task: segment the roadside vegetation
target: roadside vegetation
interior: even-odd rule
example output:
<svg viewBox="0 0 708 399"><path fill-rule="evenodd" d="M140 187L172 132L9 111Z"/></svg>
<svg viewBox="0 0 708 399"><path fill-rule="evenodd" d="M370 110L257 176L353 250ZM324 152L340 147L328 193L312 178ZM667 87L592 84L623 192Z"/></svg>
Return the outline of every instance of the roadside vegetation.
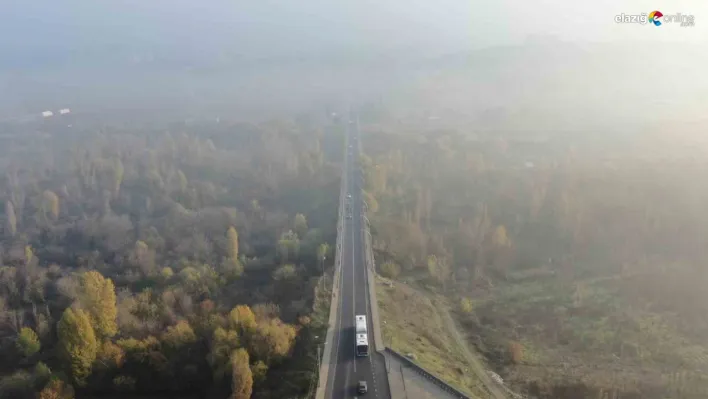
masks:
<svg viewBox="0 0 708 399"><path fill-rule="evenodd" d="M612 146L564 136L527 137L465 133L450 129L429 131L408 126L406 132L388 130L382 118L363 135L365 182L378 272L383 276L411 283L435 295L444 295L455 307L454 316L468 343L485 355L488 362L514 390L538 398L702 398L708 394L708 381L704 371L708 365L705 287L708 283L705 255L708 222L708 186L697 184L708 164L699 154L706 145L689 137L670 139L660 134L625 139ZM398 299L396 312L416 318L409 326L436 320L429 314L421 315L409 299Z"/></svg>
<svg viewBox="0 0 708 399"><path fill-rule="evenodd" d="M429 298L404 284L385 281L377 278L376 290L383 337L386 346L410 358L430 372L459 389L476 397L488 397L487 392L473 373L461 350L456 344L437 309Z"/></svg>

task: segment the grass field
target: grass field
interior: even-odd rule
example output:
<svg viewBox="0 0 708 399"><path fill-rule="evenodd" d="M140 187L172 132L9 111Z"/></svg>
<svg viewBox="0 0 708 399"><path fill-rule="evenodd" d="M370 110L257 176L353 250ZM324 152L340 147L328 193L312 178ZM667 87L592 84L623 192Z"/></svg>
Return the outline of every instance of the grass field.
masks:
<svg viewBox="0 0 708 399"><path fill-rule="evenodd" d="M378 278L376 287L383 338L387 346L405 355L412 354L418 364L459 389L476 397L488 397L488 393L479 379L471 372L470 367L462 353L462 349L458 346L433 303L424 295L401 283L394 283L390 286Z"/></svg>
<svg viewBox="0 0 708 399"><path fill-rule="evenodd" d="M708 368L708 348L700 338L705 328L702 318L688 319L684 316L694 309L674 304L680 294L678 290L663 301L655 301L654 293L667 285L682 270L676 266L670 273L664 274L645 269L642 273L626 275L610 275L600 278L575 279L571 284L556 277L517 279L477 295L472 315L457 315L466 333L466 339L495 364L495 368L506 380L522 391L540 392L536 397L549 398L593 398L606 395L623 399L668 397L687 399L708 397L708 380L704 371ZM510 342L514 342L521 348L519 358L512 362L509 352Z"/></svg>

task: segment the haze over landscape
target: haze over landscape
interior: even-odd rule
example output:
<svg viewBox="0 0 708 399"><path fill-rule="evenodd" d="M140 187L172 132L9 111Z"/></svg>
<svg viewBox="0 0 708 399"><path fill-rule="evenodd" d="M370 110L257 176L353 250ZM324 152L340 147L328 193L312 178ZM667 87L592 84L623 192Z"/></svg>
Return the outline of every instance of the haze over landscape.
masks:
<svg viewBox="0 0 708 399"><path fill-rule="evenodd" d="M0 6L0 217L0 358L0 397L160 397L307 398L314 397L328 323L336 266L337 226L346 144L361 136L362 154L350 153L363 176L362 195L370 225L384 344L473 398L705 398L708 393L707 254L708 132L708 4L694 1L598 1L582 5L560 0L471 2L458 0L256 1L119 0L110 2L70 1L8 1ZM663 25L617 23L614 17L656 11L664 13ZM665 19L675 13L692 16L696 26L682 27Z"/></svg>

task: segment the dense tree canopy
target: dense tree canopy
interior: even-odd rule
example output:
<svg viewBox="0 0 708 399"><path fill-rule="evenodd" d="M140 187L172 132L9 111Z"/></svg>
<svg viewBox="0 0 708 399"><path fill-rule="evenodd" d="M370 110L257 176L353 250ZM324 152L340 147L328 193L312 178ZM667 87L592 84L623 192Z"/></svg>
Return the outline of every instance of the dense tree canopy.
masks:
<svg viewBox="0 0 708 399"><path fill-rule="evenodd" d="M314 305L317 280L330 264L324 255L335 236L339 186L338 166L323 159L338 159L342 144L340 126L328 126L328 133L289 121L269 121L258 124L216 124L163 126L159 128L88 126L73 129L47 124L39 127L47 136L16 135L0 151L0 161L7 166L0 178L2 233L0 240L0 356L9 360L0 365L0 386L12 387L13 397L69 398L78 395L122 393L123 397L153 393L193 395L199 397L279 398L306 395L316 372L316 342L312 337L323 337L325 307ZM291 375L299 376L289 385L279 383Z"/></svg>

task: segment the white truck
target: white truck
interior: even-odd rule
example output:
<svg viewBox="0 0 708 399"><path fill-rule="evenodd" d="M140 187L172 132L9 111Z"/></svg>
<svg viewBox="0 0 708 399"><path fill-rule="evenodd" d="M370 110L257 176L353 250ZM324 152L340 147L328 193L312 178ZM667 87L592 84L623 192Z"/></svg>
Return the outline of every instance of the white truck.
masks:
<svg viewBox="0 0 708 399"><path fill-rule="evenodd" d="M368 337L366 315L356 315L355 317L356 335L356 356L369 356L369 350Z"/></svg>

